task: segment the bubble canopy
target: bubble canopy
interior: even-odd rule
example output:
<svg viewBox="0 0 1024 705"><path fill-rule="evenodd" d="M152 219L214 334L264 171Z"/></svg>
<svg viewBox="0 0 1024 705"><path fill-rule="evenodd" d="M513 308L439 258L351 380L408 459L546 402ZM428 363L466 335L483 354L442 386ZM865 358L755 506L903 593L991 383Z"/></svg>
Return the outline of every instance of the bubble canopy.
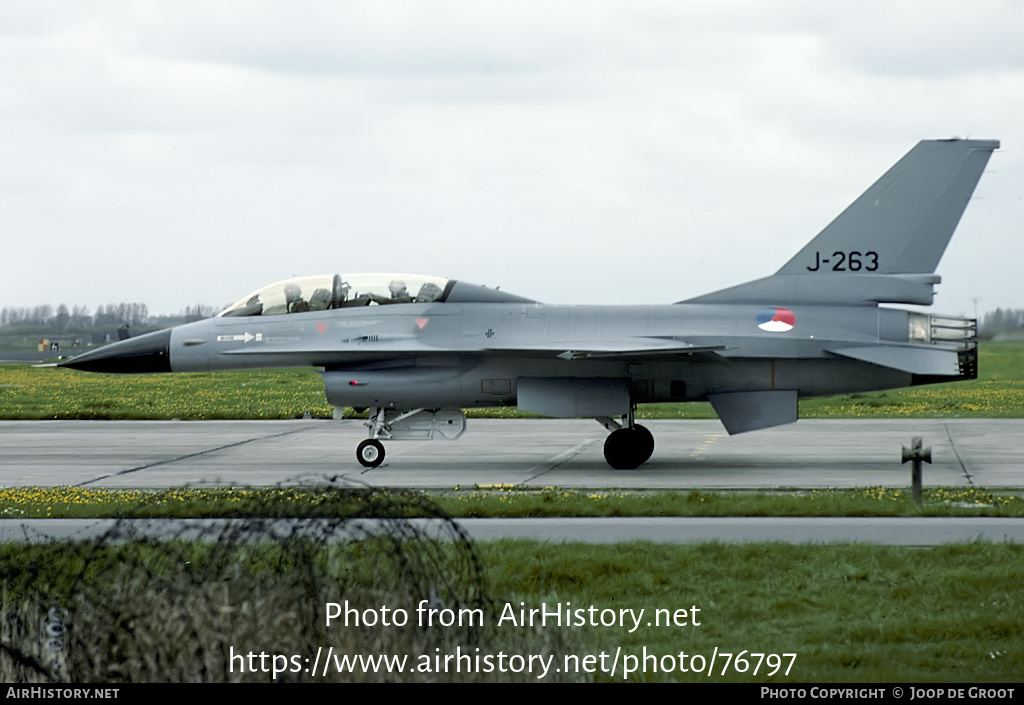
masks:
<svg viewBox="0 0 1024 705"><path fill-rule="evenodd" d="M453 281L441 277L399 274L361 274L352 276L330 275L318 275L294 278L273 283L247 295L217 315L224 317L275 315L342 308L407 303L427 303L444 301Z"/></svg>

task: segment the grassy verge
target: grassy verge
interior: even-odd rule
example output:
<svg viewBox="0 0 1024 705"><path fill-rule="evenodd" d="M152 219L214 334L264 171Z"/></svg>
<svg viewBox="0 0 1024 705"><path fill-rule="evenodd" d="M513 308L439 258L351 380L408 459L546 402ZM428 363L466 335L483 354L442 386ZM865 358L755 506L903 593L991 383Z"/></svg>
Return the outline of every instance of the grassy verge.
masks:
<svg viewBox="0 0 1024 705"><path fill-rule="evenodd" d="M640 680L763 682L767 681L828 682L1018 682L1024 665L1024 635L1017 606L1024 597L1024 546L982 544L956 545L924 550L892 547L759 544L728 546L718 544L666 547L640 543L611 546L557 545L504 541L478 546L493 584L521 596L528 607L559 602L580 606L644 609L647 617L657 609L700 608L700 626L640 626L636 631L615 627L592 627L588 643L602 646L610 655L620 646L624 654L701 655L708 661L715 649L756 659L752 653L797 653L789 676L768 677L763 663L760 675L729 671L723 675L721 657L713 675L649 670L662 662L647 661L648 673L631 677ZM603 674L594 674L597 680L618 680Z"/></svg>
<svg viewBox="0 0 1024 705"><path fill-rule="evenodd" d="M0 365L0 417L7 419L273 419L301 418L307 411L316 418L332 418L333 408L325 402L321 377L310 369L292 369L213 373L189 373L169 375L109 375L85 373L62 368L35 368L25 365Z"/></svg>
<svg viewBox="0 0 1024 705"><path fill-rule="evenodd" d="M62 368L35 368L25 365L0 365L0 419L298 419L308 412L313 418L332 418L333 408L325 402L321 377L311 369L295 369L163 375L109 375L85 373ZM800 401L801 418L992 417L1024 418L1024 342L984 343L980 349L979 380L867 394L858 394ZM639 418L716 418L708 403L640 405ZM512 408L470 410L471 417L532 417Z"/></svg>
<svg viewBox="0 0 1024 705"><path fill-rule="evenodd" d="M6 586L0 600L2 641L74 682L224 680L271 681L269 660L262 672L240 671L231 653L281 654L279 680L540 681L539 663L527 671L524 655L549 659L546 680L740 682L1018 682L1024 665L1024 631L1020 627L1019 605L1024 601L1024 546L973 543L926 549L854 545L808 546L774 544L663 546L640 543L606 546L509 541L481 543L473 548L474 577L446 594L448 605L480 609L473 625L419 628L416 607L460 559L456 547L365 539L342 545L293 541L282 544L122 543L91 547L65 545L0 547L0 570ZM335 672L315 677L293 667L292 654L312 658L320 647L342 654L405 656L429 670ZM327 602L343 603L367 622L404 609L410 618L408 628L324 623ZM9 651L0 652L0 676L9 682L39 678ZM481 674L467 662L449 661L440 674L435 661L460 653L493 658L494 670ZM498 653L520 658L518 673L498 672ZM538 610L572 615L541 625ZM39 621L46 621L55 637L40 645ZM414 571L408 566L425 547L433 549Z"/></svg>
<svg viewBox="0 0 1024 705"><path fill-rule="evenodd" d="M1010 492L994 492L980 488L926 488L922 506L912 502L908 491L890 488L871 488L778 492L639 492L548 489L459 490L431 496L392 490L333 490L284 488L244 489L223 488L205 489L116 490L57 487L0 488L0 518L84 518L129 517L136 518L353 516L367 513L383 499L417 498L417 503L403 502L403 516L432 516L435 509L451 517L753 516L1024 516L1024 497ZM430 506L431 513L425 515L421 508Z"/></svg>

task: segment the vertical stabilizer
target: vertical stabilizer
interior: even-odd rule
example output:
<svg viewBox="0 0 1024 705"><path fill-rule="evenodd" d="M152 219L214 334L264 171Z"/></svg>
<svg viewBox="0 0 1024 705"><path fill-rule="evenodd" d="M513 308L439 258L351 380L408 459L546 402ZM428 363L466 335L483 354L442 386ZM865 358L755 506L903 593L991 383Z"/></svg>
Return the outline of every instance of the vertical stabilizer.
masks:
<svg viewBox="0 0 1024 705"><path fill-rule="evenodd" d="M689 299L686 303L747 303L751 302L859 304L900 303L931 305L938 276L933 274L960 220L993 151L1000 146L997 140L955 140L921 141L792 258L774 275Z"/></svg>
<svg viewBox="0 0 1024 705"><path fill-rule="evenodd" d="M940 140L920 142L780 269L777 274L804 274L821 270L848 271L850 252L858 252L857 266L878 274L921 274L934 272L987 164L992 151L999 147L999 142L992 140ZM866 256L867 252L877 253L877 260Z"/></svg>

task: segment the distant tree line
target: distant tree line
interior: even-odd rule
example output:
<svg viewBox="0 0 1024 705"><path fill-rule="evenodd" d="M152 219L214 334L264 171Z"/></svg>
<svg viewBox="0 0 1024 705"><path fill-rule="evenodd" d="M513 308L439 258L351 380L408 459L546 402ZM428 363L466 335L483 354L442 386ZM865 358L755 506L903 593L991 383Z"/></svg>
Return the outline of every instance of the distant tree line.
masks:
<svg viewBox="0 0 1024 705"><path fill-rule="evenodd" d="M101 329L116 329L124 325L135 328L159 329L211 317L221 310L214 306L202 304L189 306L175 314L165 315L150 315L148 307L145 303L123 302L115 304L99 305L92 314L87 306L77 305L70 307L62 303L55 308L48 304L30 307L3 307L0 311L0 328L37 329L41 332L60 334L79 332L91 332Z"/></svg>
<svg viewBox="0 0 1024 705"><path fill-rule="evenodd" d="M996 310L986 313L979 322L979 335L984 338L991 338L1001 334L1024 333L1024 309L1007 309L997 308Z"/></svg>

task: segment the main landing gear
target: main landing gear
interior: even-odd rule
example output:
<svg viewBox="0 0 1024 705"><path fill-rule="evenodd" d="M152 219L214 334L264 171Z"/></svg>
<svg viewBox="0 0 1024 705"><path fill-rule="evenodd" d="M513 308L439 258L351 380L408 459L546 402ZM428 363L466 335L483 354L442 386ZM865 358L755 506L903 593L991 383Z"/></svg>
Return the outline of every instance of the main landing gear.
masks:
<svg viewBox="0 0 1024 705"><path fill-rule="evenodd" d="M605 459L612 468L621 470L636 469L652 456L654 448L654 438L648 429L634 423L634 413L632 408L626 419L626 426L618 421L609 417L601 417L596 420L611 431L604 444L604 451Z"/></svg>

